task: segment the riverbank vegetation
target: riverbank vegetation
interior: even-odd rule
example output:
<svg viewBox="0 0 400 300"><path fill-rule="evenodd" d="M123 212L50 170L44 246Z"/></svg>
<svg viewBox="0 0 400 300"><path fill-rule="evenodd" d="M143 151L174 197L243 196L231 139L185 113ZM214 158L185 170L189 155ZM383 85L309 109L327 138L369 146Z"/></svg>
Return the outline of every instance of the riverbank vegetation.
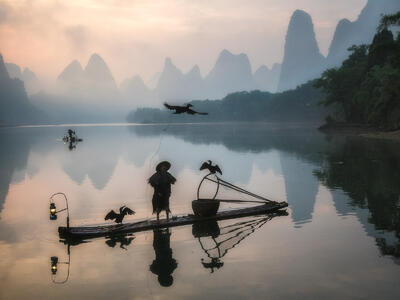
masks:
<svg viewBox="0 0 400 300"><path fill-rule="evenodd" d="M372 43L368 45L353 46L349 49L352 53L343 63L341 67L326 70L320 78L316 80L314 86L321 89L326 96L322 102L326 106L332 106L336 108L335 116L328 117L327 122L340 118L346 122L370 125L385 130L393 130L400 129L400 31L395 38L389 27L400 25L400 12L392 15L386 15L382 19Z"/></svg>
<svg viewBox="0 0 400 300"><path fill-rule="evenodd" d="M187 123L194 122L226 122L230 121L249 122L260 122L264 121L273 122L322 122L327 113L325 108L318 105L322 95L319 89L314 88L312 81L295 89L279 93L271 93L257 90L249 92L245 91L230 94L220 100L197 100L189 102L194 106L193 109L199 112L207 112L208 116L183 114L177 115L171 113L170 111L153 108L140 108L130 113L127 118L128 122L137 123L146 123L183 122Z"/></svg>

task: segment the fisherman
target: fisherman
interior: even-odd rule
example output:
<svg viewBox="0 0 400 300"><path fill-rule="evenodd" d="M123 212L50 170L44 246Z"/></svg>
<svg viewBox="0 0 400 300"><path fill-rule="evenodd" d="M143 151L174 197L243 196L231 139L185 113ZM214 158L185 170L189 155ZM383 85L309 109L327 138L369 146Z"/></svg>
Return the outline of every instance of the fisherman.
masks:
<svg viewBox="0 0 400 300"><path fill-rule="evenodd" d="M71 141L75 140L75 135L76 137L75 131L71 130L73 129L68 129L68 134L70 142Z"/></svg>
<svg viewBox="0 0 400 300"><path fill-rule="evenodd" d="M159 219L159 215L161 211L166 210L166 217L169 221L169 215L170 211L169 204L169 198L171 194L171 184L175 184L176 180L168 171L172 165L168 161L164 161L159 163L156 167L156 173L149 178L148 183L154 188L154 192L152 200L153 212L157 214L157 222Z"/></svg>

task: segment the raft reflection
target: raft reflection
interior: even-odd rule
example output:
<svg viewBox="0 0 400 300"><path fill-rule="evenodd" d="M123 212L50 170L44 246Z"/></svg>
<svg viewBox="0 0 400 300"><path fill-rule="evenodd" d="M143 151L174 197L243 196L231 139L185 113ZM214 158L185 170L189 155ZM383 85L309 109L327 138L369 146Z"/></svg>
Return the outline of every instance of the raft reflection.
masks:
<svg viewBox="0 0 400 300"><path fill-rule="evenodd" d="M278 216L286 216L289 214L285 211L279 211L272 214L241 218L240 221L219 221L213 220L200 222L192 224L192 234L194 238L198 240L200 246L206 256L200 259L202 267L209 269L211 273L223 267L224 263L221 259L232 249L236 247L245 239L272 219ZM177 260L173 258L173 252L170 241L172 233L171 228L153 229L153 246L155 258L149 268L150 272L156 275L160 286L165 287L172 286L174 281L172 274L178 266ZM62 256L54 256L50 257L52 278L53 283L66 283L69 279L71 264L71 247L90 242L88 240L64 238L59 240L62 243L67 246L67 260ZM134 234L120 234L120 235L105 236L105 244L109 247L114 248L117 246L125 251L135 238ZM65 279L56 281L56 277L60 264L64 264L68 266L67 270L61 273L65 275ZM58 274L61 278L64 275Z"/></svg>
<svg viewBox="0 0 400 300"><path fill-rule="evenodd" d="M201 248L207 256L207 258L201 258L201 262L204 268L209 269L212 274L214 270L222 268L224 264L221 260L228 252L257 230L263 226L272 219L277 216L287 215L289 214L285 211L280 212L268 215L253 217L249 219L221 227L219 226L217 221L211 221L196 223L192 225L192 233L194 237L198 239Z"/></svg>

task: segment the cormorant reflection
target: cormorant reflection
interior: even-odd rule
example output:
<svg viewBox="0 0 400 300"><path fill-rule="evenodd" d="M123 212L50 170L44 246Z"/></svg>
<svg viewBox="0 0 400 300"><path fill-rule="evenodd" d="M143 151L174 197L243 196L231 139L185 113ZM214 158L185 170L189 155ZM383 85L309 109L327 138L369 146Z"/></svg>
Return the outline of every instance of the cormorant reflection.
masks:
<svg viewBox="0 0 400 300"><path fill-rule="evenodd" d="M177 264L176 260L172 256L172 250L170 246L170 239L171 233L169 229L154 229L153 232L154 237L153 242L153 246L155 253L155 259L150 266L150 271L158 276L158 280L161 286L167 287L173 285L173 279L172 275L173 271L177 268Z"/></svg>
<svg viewBox="0 0 400 300"><path fill-rule="evenodd" d="M128 249L124 246L128 246L132 243L131 242L136 238L132 235L126 234L128 235L115 235L108 237L105 238L107 239L105 242L109 247L113 248L119 243L120 245L118 246L122 249L126 250Z"/></svg>
<svg viewBox="0 0 400 300"><path fill-rule="evenodd" d="M198 239L200 245L207 257L206 259L202 258L201 262L204 268L209 269L212 274L215 269L220 269L225 264L221 260L228 252L239 244L247 237L266 224L270 220L276 216L281 215L287 215L287 212L281 212L266 216L258 217L254 217L245 221L238 222L221 227L219 227L217 221L210 221L193 224L192 231L193 236Z"/></svg>

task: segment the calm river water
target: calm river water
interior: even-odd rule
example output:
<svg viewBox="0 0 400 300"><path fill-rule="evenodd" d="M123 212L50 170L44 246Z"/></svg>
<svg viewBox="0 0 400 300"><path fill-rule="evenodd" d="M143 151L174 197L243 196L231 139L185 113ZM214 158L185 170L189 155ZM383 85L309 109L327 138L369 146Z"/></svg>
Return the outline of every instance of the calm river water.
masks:
<svg viewBox="0 0 400 300"><path fill-rule="evenodd" d="M311 128L291 125L256 124L160 125L117 125L0 128L0 299L264 299L400 299L400 143L347 136L327 136ZM199 170L201 163L208 159L219 164L223 172L223 179L271 199L289 202L288 215L275 217L261 216L210 223L207 230L199 226L183 226L164 231L149 231L121 237L92 239L83 243L65 244L58 236L57 227L66 223L62 212L56 221L49 221L49 195L63 191L68 197L72 225L104 224L104 214L125 204L136 211L136 215L125 217L128 222L153 217L151 205L152 190L146 181L152 174L157 163L165 159L172 163L171 172L178 180L172 188L171 209L174 215L191 213L191 202L196 196L197 187L204 173ZM71 149L60 140L69 127L73 128L84 140ZM242 195L223 189L219 197L242 199ZM206 185L202 191L204 196L213 192L214 186ZM56 198L58 209L64 208L63 198ZM223 204L221 209L237 208L235 204Z"/></svg>

